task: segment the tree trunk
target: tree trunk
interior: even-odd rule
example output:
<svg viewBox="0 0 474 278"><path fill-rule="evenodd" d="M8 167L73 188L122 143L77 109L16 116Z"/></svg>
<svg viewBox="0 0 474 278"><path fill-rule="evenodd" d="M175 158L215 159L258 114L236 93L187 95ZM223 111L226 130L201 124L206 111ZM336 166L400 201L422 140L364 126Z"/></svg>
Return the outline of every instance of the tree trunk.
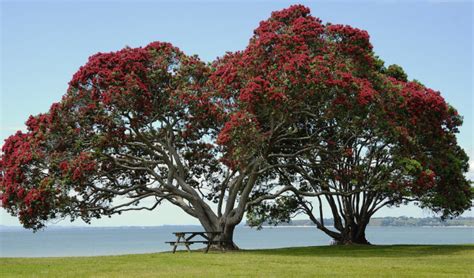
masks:
<svg viewBox="0 0 474 278"><path fill-rule="evenodd" d="M211 245L210 250L219 250L223 251L230 250L239 250L238 246L234 243L233 238L235 227L238 224L231 224L227 223L225 218L221 217L220 219L216 218L211 219L203 215L199 215L202 217L198 217L203 227L206 232L213 232L220 231L223 233L209 239L222 242L216 243Z"/></svg>
<svg viewBox="0 0 474 278"><path fill-rule="evenodd" d="M222 234L214 236L211 240L218 241L219 241L219 243L215 243L210 245L210 250L218 250L222 251L239 250L238 246L234 243L233 238L235 227L237 225L225 224L225 223L220 225L216 225L217 228L210 228L212 229L205 228L205 230L209 232L222 231Z"/></svg>
<svg viewBox="0 0 474 278"><path fill-rule="evenodd" d="M220 249L223 250L239 250L238 246L234 243L233 238L235 227L237 225L232 225L226 224L228 225L224 225L221 236L217 239L223 242L220 243Z"/></svg>
<svg viewBox="0 0 474 278"><path fill-rule="evenodd" d="M365 232L367 224L364 223L360 224L356 224L354 223L343 232L340 233L336 236L328 234L329 235L334 239L334 244L337 245L350 245L355 244L366 245L370 245L370 243L366 238Z"/></svg>
<svg viewBox="0 0 474 278"><path fill-rule="evenodd" d="M355 244L362 245L370 245L370 241L369 243L366 239L364 235L363 237L354 238L348 237L341 237L336 239L335 237L334 242L334 244L337 245L351 245Z"/></svg>

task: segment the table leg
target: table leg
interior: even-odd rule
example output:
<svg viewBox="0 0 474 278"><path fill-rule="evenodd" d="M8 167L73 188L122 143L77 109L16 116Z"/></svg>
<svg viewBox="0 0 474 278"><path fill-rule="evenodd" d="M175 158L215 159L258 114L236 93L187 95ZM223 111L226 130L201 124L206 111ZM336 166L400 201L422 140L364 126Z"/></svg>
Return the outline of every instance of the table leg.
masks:
<svg viewBox="0 0 474 278"><path fill-rule="evenodd" d="M174 245L173 250L173 254L175 253L178 246L178 242L179 243L182 236L180 235L176 237L178 238L177 239Z"/></svg>
<svg viewBox="0 0 474 278"><path fill-rule="evenodd" d="M191 251L189 247L189 244L185 244L186 247L189 253L191 253Z"/></svg>
<svg viewBox="0 0 474 278"><path fill-rule="evenodd" d="M175 243L173 249L173 255L175 253L178 245L179 244Z"/></svg>

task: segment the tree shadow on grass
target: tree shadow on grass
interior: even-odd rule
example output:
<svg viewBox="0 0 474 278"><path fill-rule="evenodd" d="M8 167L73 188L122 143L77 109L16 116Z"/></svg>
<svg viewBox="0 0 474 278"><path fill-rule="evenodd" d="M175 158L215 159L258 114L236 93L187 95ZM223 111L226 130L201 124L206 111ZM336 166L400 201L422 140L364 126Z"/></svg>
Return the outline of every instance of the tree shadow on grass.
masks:
<svg viewBox="0 0 474 278"><path fill-rule="evenodd" d="M244 252L256 254L282 256L307 256L330 257L385 257L399 258L406 257L420 257L438 255L450 255L465 251L470 251L474 255L474 245L375 245L365 246L361 245L343 246L316 246L310 247L288 248L265 250L248 250Z"/></svg>

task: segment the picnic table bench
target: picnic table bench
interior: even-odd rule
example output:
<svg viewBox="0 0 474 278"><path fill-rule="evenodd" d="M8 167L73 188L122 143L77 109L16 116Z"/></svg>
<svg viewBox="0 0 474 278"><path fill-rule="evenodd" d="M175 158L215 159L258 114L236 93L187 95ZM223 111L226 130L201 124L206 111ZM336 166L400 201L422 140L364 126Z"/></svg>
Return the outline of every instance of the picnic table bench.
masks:
<svg viewBox="0 0 474 278"><path fill-rule="evenodd" d="M188 252L192 252L189 246L195 243L202 243L207 245L205 252L206 253L208 252L211 245L214 244L220 244L226 241L217 240L213 240L214 237L223 233L219 231L212 231L208 232L202 231L204 232L174 232L173 234L177 237L176 241L168 241L164 242L173 246L173 253L175 253L177 248L179 245L183 246L183 245L187 248ZM197 236L199 236L203 239L197 240L191 240Z"/></svg>

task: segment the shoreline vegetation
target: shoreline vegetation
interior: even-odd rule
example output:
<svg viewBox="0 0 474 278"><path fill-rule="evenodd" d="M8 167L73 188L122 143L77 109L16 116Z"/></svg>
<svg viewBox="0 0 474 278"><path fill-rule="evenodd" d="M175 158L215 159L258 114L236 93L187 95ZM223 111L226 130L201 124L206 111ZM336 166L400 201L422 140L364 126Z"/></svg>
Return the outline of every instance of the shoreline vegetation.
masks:
<svg viewBox="0 0 474 278"><path fill-rule="evenodd" d="M246 250L226 252L211 251L209 254L181 251L176 254L164 253L86 257L13 258L0 258L0 277L63 277L67 276L82 277L98 276L103 277L169 277L196 276L217 277L229 272L234 276L251 276L291 277L302 276L335 277L391 277L402 274L406 277L470 277L474 271L474 245L468 245L422 245L332 246L299 247L261 250Z"/></svg>

